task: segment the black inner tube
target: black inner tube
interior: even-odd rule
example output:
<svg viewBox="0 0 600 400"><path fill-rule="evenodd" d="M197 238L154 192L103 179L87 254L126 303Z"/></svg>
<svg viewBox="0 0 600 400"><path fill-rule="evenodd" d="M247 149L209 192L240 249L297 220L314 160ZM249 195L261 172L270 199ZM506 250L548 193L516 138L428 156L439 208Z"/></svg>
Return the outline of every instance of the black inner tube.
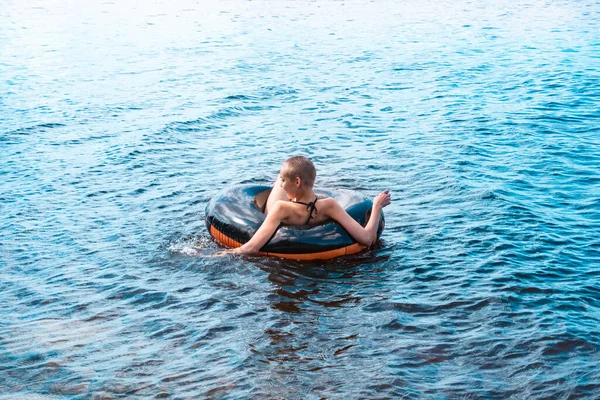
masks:
<svg viewBox="0 0 600 400"><path fill-rule="evenodd" d="M241 185L230 189L210 201L206 208L206 223L209 230L211 225L225 235L241 244L248 242L264 221L266 215L259 209L261 198L256 201L256 197L271 189L269 186ZM282 224L261 250L263 252L290 254L322 252L342 248L357 243L341 225L332 220L327 220L320 224L314 225L288 225ZM372 207L371 200L355 192L340 190L338 191L314 191L319 198L332 197L337 200L353 219L363 226L367 223ZM383 212L378 231L378 238L383 228Z"/></svg>

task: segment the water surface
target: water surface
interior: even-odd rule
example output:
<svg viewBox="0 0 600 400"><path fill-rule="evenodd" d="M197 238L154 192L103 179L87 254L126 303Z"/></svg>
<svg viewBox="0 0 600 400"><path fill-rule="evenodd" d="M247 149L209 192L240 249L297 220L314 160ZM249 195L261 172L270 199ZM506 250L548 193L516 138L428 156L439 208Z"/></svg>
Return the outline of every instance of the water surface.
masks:
<svg viewBox="0 0 600 400"><path fill-rule="evenodd" d="M9 1L0 8L0 399L125 398L302 399L393 398L596 398L600 396L600 62L600 6L592 1L484 2L307 1L139 2ZM387 209L383 240L371 252L327 262L300 263L269 258L220 256L204 225L204 206L231 184L272 182L282 161L295 154L309 155L318 168L318 187L356 190L371 196L390 188L394 202Z"/></svg>

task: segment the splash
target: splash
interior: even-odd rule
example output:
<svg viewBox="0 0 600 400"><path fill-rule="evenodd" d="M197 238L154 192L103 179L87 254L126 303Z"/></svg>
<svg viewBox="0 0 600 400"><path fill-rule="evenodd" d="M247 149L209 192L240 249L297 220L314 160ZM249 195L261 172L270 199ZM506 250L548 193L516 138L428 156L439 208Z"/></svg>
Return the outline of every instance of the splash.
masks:
<svg viewBox="0 0 600 400"><path fill-rule="evenodd" d="M172 253L190 256L194 256L211 255L215 250L215 245L209 236L194 236L180 239L169 245L168 250Z"/></svg>

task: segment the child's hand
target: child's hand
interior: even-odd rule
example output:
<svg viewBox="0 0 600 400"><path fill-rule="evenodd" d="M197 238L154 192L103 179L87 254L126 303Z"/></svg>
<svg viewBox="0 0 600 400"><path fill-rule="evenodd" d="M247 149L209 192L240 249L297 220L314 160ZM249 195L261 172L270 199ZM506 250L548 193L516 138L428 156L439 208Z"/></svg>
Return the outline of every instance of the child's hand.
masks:
<svg viewBox="0 0 600 400"><path fill-rule="evenodd" d="M220 257L228 255L231 255L240 254L238 250L237 252L237 249L233 248L235 249L229 249L220 251L209 256L209 257L213 258L216 257Z"/></svg>
<svg viewBox="0 0 600 400"><path fill-rule="evenodd" d="M232 248L234 249L229 249L222 252L222 254L242 254L239 249L241 248Z"/></svg>
<svg viewBox="0 0 600 400"><path fill-rule="evenodd" d="M373 207L377 207L381 209L385 207L391 203L391 195L389 194L389 190L384 190L386 191L382 192L374 198L373 203Z"/></svg>

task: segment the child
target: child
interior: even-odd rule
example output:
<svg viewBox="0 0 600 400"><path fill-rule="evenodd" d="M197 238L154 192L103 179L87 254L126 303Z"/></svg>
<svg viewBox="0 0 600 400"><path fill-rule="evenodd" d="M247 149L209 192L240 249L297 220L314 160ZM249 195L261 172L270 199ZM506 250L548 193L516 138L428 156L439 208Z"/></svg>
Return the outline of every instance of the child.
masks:
<svg viewBox="0 0 600 400"><path fill-rule="evenodd" d="M381 193L373 199L372 212L366 227L363 227L350 216L335 199L331 198L318 199L312 190L316 176L316 171L314 165L307 157L297 156L288 159L282 165L279 176L273 187L265 205L266 219L251 239L240 247L228 251L228 253L247 254L257 253L270 239L281 223L291 225L318 224L330 218L336 221L359 243L366 246L370 246L376 238L381 209L391 203L391 197L387 190Z"/></svg>

